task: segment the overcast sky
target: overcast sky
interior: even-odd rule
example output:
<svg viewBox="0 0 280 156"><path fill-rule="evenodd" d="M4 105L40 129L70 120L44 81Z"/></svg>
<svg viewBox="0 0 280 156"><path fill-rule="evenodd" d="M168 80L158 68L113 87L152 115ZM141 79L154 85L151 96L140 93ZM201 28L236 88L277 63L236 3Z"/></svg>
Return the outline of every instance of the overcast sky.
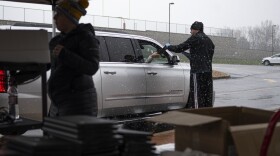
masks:
<svg viewBox="0 0 280 156"><path fill-rule="evenodd" d="M195 21L201 21L208 27L223 28L227 27L232 28L236 28L243 27L260 25L262 21L271 20L273 24L280 25L280 0L191 0L193 1L187 0L90 0L90 7L87 9L89 14L128 18L153 21L168 22L169 3L174 2L175 4L171 6L171 23L187 24L191 24ZM50 6L24 5L17 3L13 3L0 1L0 5L4 5L33 8L40 8L50 10Z"/></svg>

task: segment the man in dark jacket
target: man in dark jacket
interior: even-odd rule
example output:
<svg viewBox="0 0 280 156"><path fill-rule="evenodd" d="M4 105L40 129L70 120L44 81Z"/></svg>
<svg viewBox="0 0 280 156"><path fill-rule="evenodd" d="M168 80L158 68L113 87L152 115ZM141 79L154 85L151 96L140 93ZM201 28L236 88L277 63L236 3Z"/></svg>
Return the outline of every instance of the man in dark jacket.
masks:
<svg viewBox="0 0 280 156"><path fill-rule="evenodd" d="M49 117L72 115L90 115L97 116L97 94L92 77L97 71L99 67L99 43L95 36L95 32L93 26L90 24L79 24L79 20L81 16L86 14L85 8L89 6L88 0L79 0L78 2L69 0L65 0L58 4L54 18L57 28L61 33L52 39L49 44L52 57L51 74L48 83L48 93L51 100L51 104L49 112Z"/></svg>
<svg viewBox="0 0 280 156"><path fill-rule="evenodd" d="M212 98L213 100L213 91L212 68L212 60L214 52L215 47L212 41L203 31L203 23L195 21L191 26L191 37L184 42L178 45L170 45L168 44L164 47L169 50L177 53L181 53L188 57L190 61L191 70L190 73L191 74L190 79L190 91L188 103L186 107L196 108L201 107L212 107L213 105ZM190 49L190 54L184 51Z"/></svg>

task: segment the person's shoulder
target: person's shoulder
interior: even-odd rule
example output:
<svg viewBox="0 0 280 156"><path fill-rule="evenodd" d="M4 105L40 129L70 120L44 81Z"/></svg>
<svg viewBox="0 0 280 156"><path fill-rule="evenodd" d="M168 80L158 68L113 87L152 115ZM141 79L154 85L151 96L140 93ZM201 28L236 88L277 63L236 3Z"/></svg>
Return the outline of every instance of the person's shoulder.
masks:
<svg viewBox="0 0 280 156"><path fill-rule="evenodd" d="M90 24L79 24L78 28L79 30L79 34L84 36L87 37L94 37L95 36L95 32L94 27Z"/></svg>
<svg viewBox="0 0 280 156"><path fill-rule="evenodd" d="M197 34L197 37L201 40L211 40L208 35L207 35L203 32L201 32Z"/></svg>
<svg viewBox="0 0 280 156"><path fill-rule="evenodd" d="M202 38L198 35L200 34L194 34L196 35L191 35L188 39L187 41L193 42L197 42L196 41L201 39Z"/></svg>
<svg viewBox="0 0 280 156"><path fill-rule="evenodd" d="M195 35L200 38L203 38L208 37L205 33L200 31L201 32L199 32Z"/></svg>
<svg viewBox="0 0 280 156"><path fill-rule="evenodd" d="M101 43L99 41L96 37L94 27L90 24L79 24L78 28L79 28L78 36L79 40L83 42L84 43L93 43L97 45Z"/></svg>

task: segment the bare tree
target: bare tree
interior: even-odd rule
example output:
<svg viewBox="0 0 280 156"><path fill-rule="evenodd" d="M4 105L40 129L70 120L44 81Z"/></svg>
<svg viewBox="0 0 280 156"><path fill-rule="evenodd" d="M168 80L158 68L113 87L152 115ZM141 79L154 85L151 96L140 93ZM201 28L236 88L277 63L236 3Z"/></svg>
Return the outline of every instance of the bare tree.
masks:
<svg viewBox="0 0 280 156"><path fill-rule="evenodd" d="M250 43L250 47L253 49L257 49L269 51L273 50L272 45L276 51L276 49L279 49L279 36L278 32L279 30L279 26L273 26L273 25L272 21L269 21L267 20L263 22L262 21L261 26L249 27L248 30L248 39Z"/></svg>
<svg viewBox="0 0 280 156"><path fill-rule="evenodd" d="M220 36L229 37L233 37L234 33L233 29L226 27L222 29L217 29L220 30L216 33Z"/></svg>
<svg viewBox="0 0 280 156"><path fill-rule="evenodd" d="M280 51L280 38L279 27L280 26L276 25L272 27L274 28L273 29L274 33L273 31L274 37L274 41L273 39L274 45L274 50L276 51Z"/></svg>
<svg viewBox="0 0 280 156"><path fill-rule="evenodd" d="M243 28L240 28L234 31L234 36L232 36L236 38L237 46L238 48L245 49L250 49L250 42L246 39L248 38L247 36L248 32L247 34L247 30L244 26Z"/></svg>
<svg viewBox="0 0 280 156"><path fill-rule="evenodd" d="M245 49L250 49L250 42L246 39L248 38L242 37L241 37L237 39L237 44L238 48Z"/></svg>

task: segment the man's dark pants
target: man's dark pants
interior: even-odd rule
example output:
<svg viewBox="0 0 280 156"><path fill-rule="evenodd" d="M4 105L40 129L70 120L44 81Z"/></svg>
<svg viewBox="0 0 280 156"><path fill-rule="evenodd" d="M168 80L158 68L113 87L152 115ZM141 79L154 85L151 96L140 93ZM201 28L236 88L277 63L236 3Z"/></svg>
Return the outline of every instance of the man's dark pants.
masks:
<svg viewBox="0 0 280 156"><path fill-rule="evenodd" d="M191 73L190 78L190 90L188 102L186 106L186 107L191 108L208 107L212 107L213 105L213 85L212 72L205 72L203 73Z"/></svg>

